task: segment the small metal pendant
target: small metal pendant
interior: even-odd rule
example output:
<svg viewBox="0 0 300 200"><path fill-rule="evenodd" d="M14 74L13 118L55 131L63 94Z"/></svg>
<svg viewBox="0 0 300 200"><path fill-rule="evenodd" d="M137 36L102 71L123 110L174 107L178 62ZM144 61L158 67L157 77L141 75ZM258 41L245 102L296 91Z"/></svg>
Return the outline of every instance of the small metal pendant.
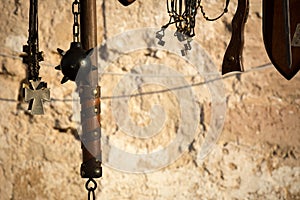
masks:
<svg viewBox="0 0 300 200"><path fill-rule="evenodd" d="M55 67L55 69L60 70L61 70L64 76L62 80L61 79L61 84L62 84L68 81L68 80L75 81L79 69L83 71L83 72L87 72L91 70L91 62L90 55L92 54L93 50L93 49L86 51L83 49L80 42L72 42L69 50L65 52L59 48L57 49L58 53L63 57L59 66Z"/></svg>
<svg viewBox="0 0 300 200"><path fill-rule="evenodd" d="M36 115L40 115L44 114L43 103L43 101L50 101L50 90L45 82L41 82L40 80L35 80L37 81L30 80L30 86L26 84L23 85L24 91L25 101L30 101L28 110L31 110L31 114Z"/></svg>

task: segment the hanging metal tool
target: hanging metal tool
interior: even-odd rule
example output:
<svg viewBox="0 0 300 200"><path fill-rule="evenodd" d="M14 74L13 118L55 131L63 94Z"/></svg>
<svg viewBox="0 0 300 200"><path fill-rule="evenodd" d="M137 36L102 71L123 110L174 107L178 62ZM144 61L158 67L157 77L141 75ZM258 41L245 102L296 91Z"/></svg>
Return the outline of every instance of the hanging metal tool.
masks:
<svg viewBox="0 0 300 200"><path fill-rule="evenodd" d="M61 81L62 84L68 81L68 80L75 81L79 69L83 72L84 70L87 74L89 70L90 72L91 63L90 56L93 52L93 48L92 48L88 50L87 51L82 48L82 45L80 41L80 31L79 18L81 10L79 0L75 0L72 5L72 12L74 17L73 30L73 41L70 45L70 49L66 51L66 52L58 48L57 50L58 52L62 57L61 62L59 66L55 67L56 70L61 70L64 76L62 80Z"/></svg>
<svg viewBox="0 0 300 200"><path fill-rule="evenodd" d="M50 101L50 91L47 87L47 83L41 81L41 77L39 77L39 72L40 68L39 63L44 60L43 56L43 52L39 51L38 23L38 0L30 0L29 21L29 37L26 45L23 46L23 52L27 54L22 55L23 59L23 63L28 66L27 71L27 75L28 83L23 84L25 101L29 101L29 105L28 110L31 110L31 114L37 115L44 114L43 101Z"/></svg>
<svg viewBox="0 0 300 200"><path fill-rule="evenodd" d="M201 0L167 0L167 7L168 13L170 17L169 22L161 28L165 29L170 25L175 24L177 31L187 37L191 37L195 36L196 15L199 8L205 20L210 21L215 21L222 17L224 14L228 12L229 0L226 0L226 3L222 13L218 16L214 18L211 18L206 15L204 8L202 4Z"/></svg>
<svg viewBox="0 0 300 200"><path fill-rule="evenodd" d="M80 98L81 110L81 119L80 119L82 128L81 139L82 157L83 161L81 165L80 172L82 178L89 178L85 186L88 191L88 199L95 199L95 191L97 187L97 182L93 179L102 177L102 170L101 145L100 141L101 137L100 114L101 113L100 100L101 92L98 83L97 58L93 53L97 45L97 32L96 9L96 0L74 0L72 7L72 12L74 16L73 33L73 41L70 46L70 49L66 52L60 49L57 49L62 58L60 65L54 69L61 70L64 76L61 82L62 84L69 80L76 82Z"/></svg>
<svg viewBox="0 0 300 200"><path fill-rule="evenodd" d="M167 10L170 17L168 23L162 26L161 30L156 33L156 38L159 39L158 44L163 46L166 43L162 39L164 35L164 30L174 23L176 27L175 37L176 36L180 42L185 41L188 43L184 44L185 49L181 50L182 56L186 55L188 50L191 50L191 44L192 39L195 35L196 16L199 8L204 18L208 21L213 21L217 20L223 16L224 14L228 12L229 0L226 0L226 3L222 13L218 16L214 18L211 18L206 15L203 5L201 4L201 0L167 0Z"/></svg>
<svg viewBox="0 0 300 200"><path fill-rule="evenodd" d="M300 69L300 15L299 11L300 5L300 0L275 0L271 1L263 0L263 37L266 50L269 57L271 61L274 65L277 70L288 80L295 76Z"/></svg>
<svg viewBox="0 0 300 200"><path fill-rule="evenodd" d="M94 192L97 186L95 181L92 179L102 177L102 169L101 165L102 161L101 154L101 130L100 117L101 109L100 105L101 89L98 83L98 72L97 67L93 67L86 73L81 73L82 79L88 81L83 81L77 82L77 85L79 92L81 106L82 142L82 157L81 174L82 178L88 178L86 186L89 198L91 197L95 200L95 194ZM97 47L97 23L96 4L96 0L80 0L81 12L80 18L81 24L81 28L80 26L82 47L86 50ZM94 63L97 64L97 54L93 58ZM89 187L89 183L93 183L93 186Z"/></svg>
<svg viewBox="0 0 300 200"><path fill-rule="evenodd" d="M244 37L244 31L249 12L249 0L238 0L238 6L235 14L232 20L232 34L230 42L226 50L223 60L222 69L222 73L223 75L230 72L237 71L244 71L243 63L243 59Z"/></svg>

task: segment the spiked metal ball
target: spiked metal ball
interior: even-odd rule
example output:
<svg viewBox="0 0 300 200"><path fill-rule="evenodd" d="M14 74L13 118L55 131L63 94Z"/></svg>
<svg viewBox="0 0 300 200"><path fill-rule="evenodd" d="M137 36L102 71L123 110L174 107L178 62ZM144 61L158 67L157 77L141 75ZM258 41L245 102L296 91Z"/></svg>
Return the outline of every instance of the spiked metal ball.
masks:
<svg viewBox="0 0 300 200"><path fill-rule="evenodd" d="M55 67L55 69L60 70L61 70L64 76L62 80L61 79L61 84L62 84L68 81L68 80L75 81L77 74L79 69L83 71L87 71L88 72L91 68L91 62L90 55L92 54L93 50L93 49L86 51L83 49L80 42L72 42L69 50L65 52L59 48L57 49L58 53L63 57L59 66Z"/></svg>

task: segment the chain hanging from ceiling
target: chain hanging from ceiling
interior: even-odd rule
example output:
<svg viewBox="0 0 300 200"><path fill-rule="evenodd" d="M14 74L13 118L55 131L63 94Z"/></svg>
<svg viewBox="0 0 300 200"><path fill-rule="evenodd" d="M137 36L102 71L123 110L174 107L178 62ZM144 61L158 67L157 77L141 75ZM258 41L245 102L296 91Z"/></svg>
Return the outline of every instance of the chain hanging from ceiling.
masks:
<svg viewBox="0 0 300 200"><path fill-rule="evenodd" d="M71 81L75 81L79 70L88 72L90 69L91 65L91 61L90 57L93 52L93 49L86 51L82 48L82 45L80 41L80 28L79 19L81 11L80 6L80 2L79 0L75 0L72 4L72 12L74 20L73 25L73 42L71 42L69 50L65 51L59 48L57 50L58 52L62 57L60 65L56 66L55 69L57 70L61 70L64 76L62 80L61 81L62 84L70 80Z"/></svg>
<svg viewBox="0 0 300 200"><path fill-rule="evenodd" d="M230 0L226 0L224 9L222 13L218 16L214 18L209 18L206 14L203 6L201 0L167 0L167 11L170 17L169 22L162 26L161 30L157 32L156 36L159 40L158 44L163 45L165 44L162 39L164 35L164 30L168 28L169 26L174 24L176 28L175 36L177 37L179 41L183 41L187 40L187 44L185 46L185 51L181 51L184 56L186 51L191 49L190 42L195 35L196 15L197 17L198 8L205 20L209 21L213 21L217 20L223 16L224 14L228 12L228 8Z"/></svg>

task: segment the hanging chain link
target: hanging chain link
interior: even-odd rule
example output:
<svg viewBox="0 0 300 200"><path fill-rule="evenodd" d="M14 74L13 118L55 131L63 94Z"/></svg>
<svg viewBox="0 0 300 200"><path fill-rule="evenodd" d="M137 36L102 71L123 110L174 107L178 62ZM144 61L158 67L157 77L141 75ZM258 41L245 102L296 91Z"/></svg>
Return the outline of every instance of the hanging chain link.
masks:
<svg viewBox="0 0 300 200"><path fill-rule="evenodd" d="M38 26L38 0L30 0L30 4L29 23L29 37L27 43L27 45L24 45L23 50L27 55L23 57L23 62L28 65L28 78L29 80L33 80L35 81L39 79L39 68L40 70L39 62L44 60L43 57L43 52L39 52L39 47Z"/></svg>
<svg viewBox="0 0 300 200"><path fill-rule="evenodd" d="M96 200L95 199L95 191L97 187L97 184L95 180L91 178L89 178L85 185L85 186L88 191L88 200ZM93 183L93 186L89 186L91 182L92 185ZM92 199L91 198L92 196Z"/></svg>
<svg viewBox="0 0 300 200"><path fill-rule="evenodd" d="M38 28L38 0L35 0L34 3L34 9L33 16L34 20L30 23L35 23L33 24L32 25L32 30L34 33L32 36L32 42L34 43L32 51L34 52L33 55L34 56L32 65L31 66L30 72L33 79L33 80L37 80L39 76L39 69L40 69L38 56L39 52L39 45Z"/></svg>
<svg viewBox="0 0 300 200"><path fill-rule="evenodd" d="M195 24L195 20L197 12L198 7L197 4L197 0L167 0L167 7L170 18L169 22L162 28L166 28L170 25L175 23L178 32L183 34L189 37L193 37L195 35L194 30Z"/></svg>
<svg viewBox="0 0 300 200"><path fill-rule="evenodd" d="M209 18L206 14L200 0L167 0L167 8L170 19L168 23L162 27L163 29L167 28L170 24L175 24L177 31L178 32L187 36L187 37L191 37L195 36L195 32L194 29L196 24L196 20L197 10L200 8L202 14L204 18L208 21L214 21L220 18L226 13L228 12L228 7L230 0L226 0L226 2L225 7L223 11L218 17L214 18Z"/></svg>
<svg viewBox="0 0 300 200"><path fill-rule="evenodd" d="M204 18L208 21L215 21L222 17L224 14L228 12L228 8L230 0L226 0L225 6L222 13L218 16L214 18L210 18L207 16L206 15L206 14L203 7L201 3L201 0L197 0L199 1L198 4L200 8L202 14Z"/></svg>
<svg viewBox="0 0 300 200"><path fill-rule="evenodd" d="M47 83L42 81L40 76L39 78L39 73L40 67L39 62L44 60L43 56L43 52L39 52L38 21L38 0L30 0L29 17L29 31L28 29L29 35L27 45L24 45L23 48L24 55L20 55L23 57L23 63L27 65L27 81L23 85L23 96L25 101L29 103L28 109L32 115L40 115L44 114L43 101L50 101L50 91L47 87Z"/></svg>
<svg viewBox="0 0 300 200"><path fill-rule="evenodd" d="M76 42L80 42L80 36L79 38L80 32L79 18L80 12L80 2L79 0L75 0L72 5L72 12L74 17L73 30L73 41Z"/></svg>

